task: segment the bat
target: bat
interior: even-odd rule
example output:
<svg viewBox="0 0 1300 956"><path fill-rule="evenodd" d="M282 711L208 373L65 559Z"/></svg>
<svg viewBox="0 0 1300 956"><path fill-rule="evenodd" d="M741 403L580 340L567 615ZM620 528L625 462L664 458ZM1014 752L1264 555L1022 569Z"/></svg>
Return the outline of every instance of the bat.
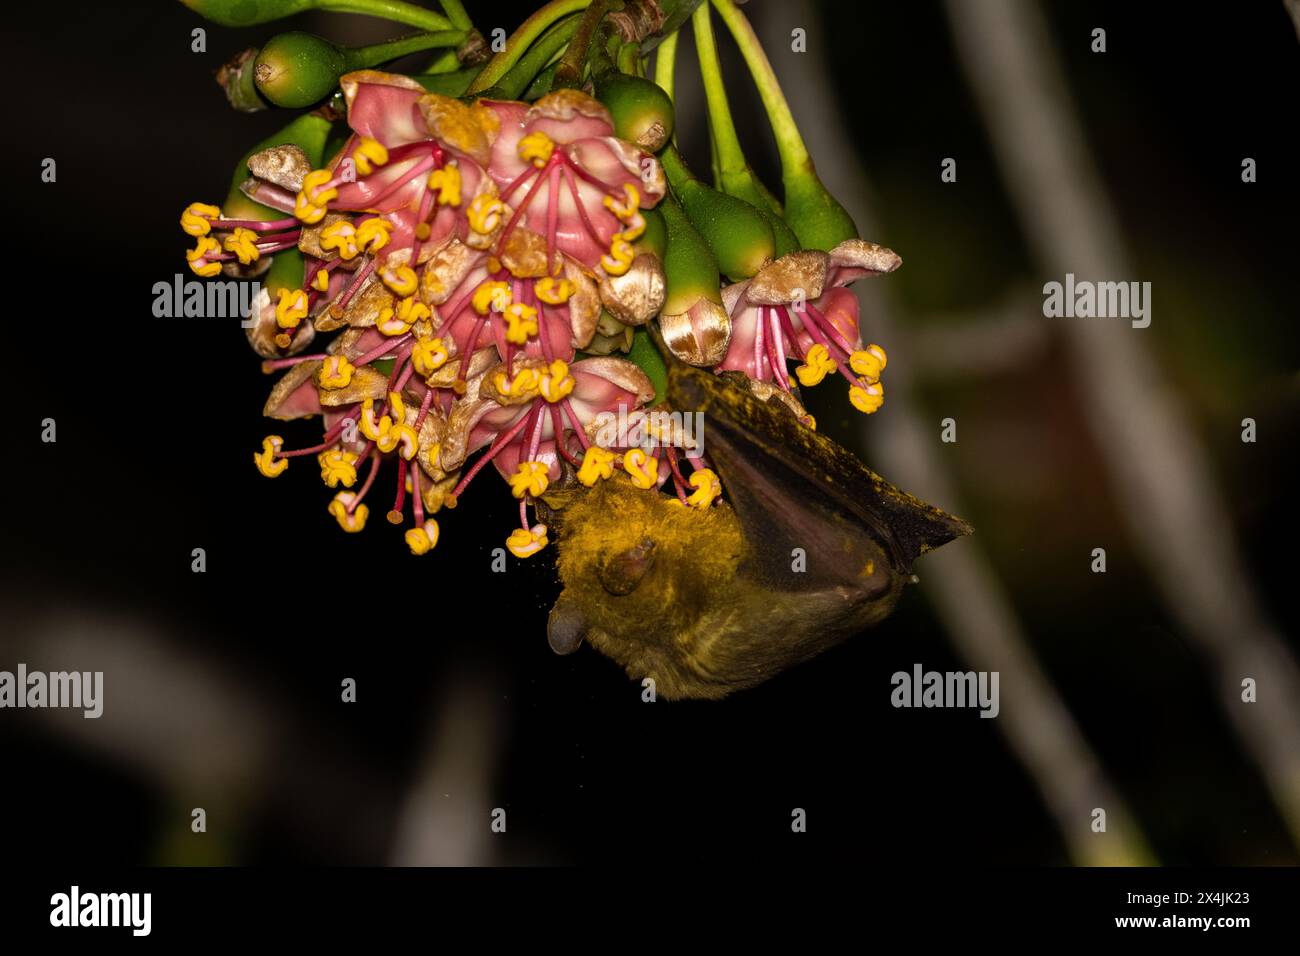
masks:
<svg viewBox="0 0 1300 956"><path fill-rule="evenodd" d="M917 556L972 531L966 523L907 494L882 479L836 442L803 425L782 401L760 399L741 382L678 363L670 371L666 402L674 409L704 414L704 450L728 498L700 512L634 487L621 472L591 488L571 485L544 497L558 534L557 566L563 589L548 618L548 641L558 654L575 652L584 641L622 666L632 679L653 678L657 696L714 699L756 685L880 622L895 608Z"/></svg>

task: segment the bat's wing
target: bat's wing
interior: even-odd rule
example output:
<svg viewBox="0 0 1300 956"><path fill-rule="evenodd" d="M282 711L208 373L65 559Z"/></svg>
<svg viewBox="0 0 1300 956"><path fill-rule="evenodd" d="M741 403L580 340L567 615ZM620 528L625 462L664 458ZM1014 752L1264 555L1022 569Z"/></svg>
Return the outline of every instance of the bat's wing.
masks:
<svg viewBox="0 0 1300 956"><path fill-rule="evenodd" d="M730 379L676 362L669 376L668 401L675 410L703 413L703 452L715 467L749 541L756 543L752 572L782 589L816 590L846 586L861 588L874 578L883 586L885 573L908 575L915 557L972 531L968 524L903 492L870 470L842 446L800 423L786 405L778 400L763 401ZM797 547L807 556L807 569L794 580L791 574L792 554ZM874 561L883 552L892 568L874 568Z"/></svg>

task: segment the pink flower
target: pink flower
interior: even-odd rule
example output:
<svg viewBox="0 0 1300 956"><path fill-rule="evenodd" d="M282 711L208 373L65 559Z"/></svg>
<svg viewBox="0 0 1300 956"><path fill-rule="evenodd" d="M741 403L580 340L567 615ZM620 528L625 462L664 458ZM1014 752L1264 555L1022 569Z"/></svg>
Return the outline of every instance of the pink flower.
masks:
<svg viewBox="0 0 1300 956"><path fill-rule="evenodd" d="M522 224L547 237L549 246L594 270L611 253L616 237L639 233L637 208L652 208L665 193L665 180L656 157L615 136L612 118L601 103L574 89L547 94L531 105L515 102L483 101L499 120L499 130L493 140L487 170L499 188L501 199L514 207Z"/></svg>
<svg viewBox="0 0 1300 956"><path fill-rule="evenodd" d="M817 385L828 373L839 372L850 384L850 399L859 410L869 413L879 408L884 395L879 379L887 358L879 346L862 347L857 299L845 286L859 278L894 271L902 261L893 251L863 240L847 240L828 253L812 250L797 251L774 261L750 279L724 288L723 301L731 320L732 333L726 354L718 369L740 371L759 381L773 383L788 393L792 387L786 362L793 360L803 362L795 371L801 385Z"/></svg>

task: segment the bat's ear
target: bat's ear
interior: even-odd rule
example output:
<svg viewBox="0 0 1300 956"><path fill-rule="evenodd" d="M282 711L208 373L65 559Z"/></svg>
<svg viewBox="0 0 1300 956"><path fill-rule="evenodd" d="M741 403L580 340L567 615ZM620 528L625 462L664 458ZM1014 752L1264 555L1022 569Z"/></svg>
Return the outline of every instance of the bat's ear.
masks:
<svg viewBox="0 0 1300 956"><path fill-rule="evenodd" d="M807 584L843 584L846 574L860 579L876 550L865 547L864 535L883 551L896 574L908 574L915 557L972 531L965 522L906 494L871 471L841 445L800 423L787 406L776 398L765 402L729 378L677 363L670 373L668 400L675 410L703 413L703 453L714 465L749 540L764 544L759 550L773 565L770 571L788 581L790 550L802 547L807 555L844 555L844 561L816 563L833 568L823 573L827 580Z"/></svg>

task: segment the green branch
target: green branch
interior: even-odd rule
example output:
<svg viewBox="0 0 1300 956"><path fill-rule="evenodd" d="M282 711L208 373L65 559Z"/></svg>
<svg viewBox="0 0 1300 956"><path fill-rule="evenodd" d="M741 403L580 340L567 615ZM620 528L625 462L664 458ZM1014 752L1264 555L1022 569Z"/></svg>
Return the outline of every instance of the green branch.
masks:
<svg viewBox="0 0 1300 956"><path fill-rule="evenodd" d="M476 94L495 85L518 63L532 43L557 21L570 14L587 8L591 0L552 0L535 12L508 38L505 48L496 54L486 65L468 92Z"/></svg>

